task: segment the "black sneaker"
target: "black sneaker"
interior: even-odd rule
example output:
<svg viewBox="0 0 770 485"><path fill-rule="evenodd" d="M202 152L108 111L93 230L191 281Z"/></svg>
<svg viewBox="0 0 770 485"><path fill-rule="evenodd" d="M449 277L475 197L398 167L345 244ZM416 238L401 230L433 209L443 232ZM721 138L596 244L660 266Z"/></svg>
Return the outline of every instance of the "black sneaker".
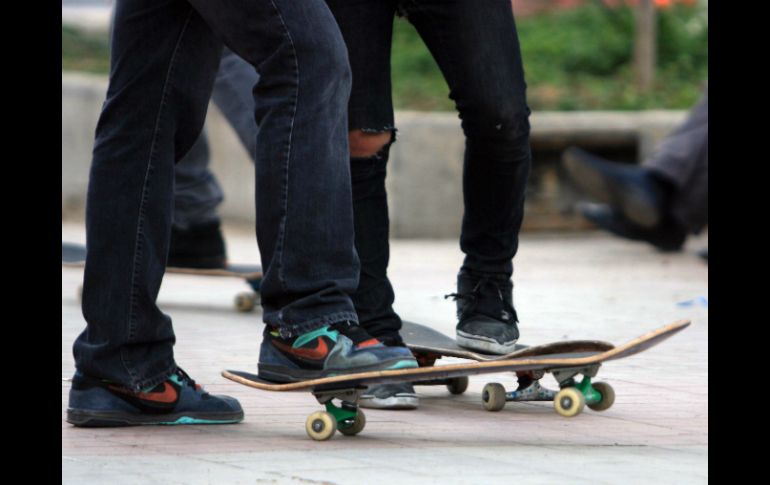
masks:
<svg viewBox="0 0 770 485"><path fill-rule="evenodd" d="M386 346L377 339L372 337L360 326L345 321L336 324L323 327L292 338L283 338L276 329L266 328L261 345L258 368L260 377L273 382L290 382L350 373L380 370L389 370L419 367L416 360L410 351L405 347Z"/></svg>
<svg viewBox="0 0 770 485"><path fill-rule="evenodd" d="M412 384L404 382L402 383L385 384L370 386L361 396L359 402L360 407L376 409L416 409L419 404L419 399Z"/></svg>
<svg viewBox="0 0 770 485"><path fill-rule="evenodd" d="M73 378L66 420L77 427L106 427L148 425L219 424L237 423L243 420L244 412L236 399L226 396L212 395L206 392L198 385L180 368L166 380L153 388L137 392L115 383L86 376L78 371Z"/></svg>
<svg viewBox="0 0 770 485"><path fill-rule="evenodd" d="M446 297L454 297L457 302L457 313L459 322L456 328L456 341L462 347L485 353L502 355L513 351L519 337L518 318L512 303L512 283L507 276L496 274L483 274L462 270L458 275L457 292Z"/></svg>
<svg viewBox="0 0 770 485"><path fill-rule="evenodd" d="M205 269L211 269L226 268L226 252L224 240L221 232L219 220L208 223L193 225L183 229L172 225L171 240L167 266L174 267Z"/></svg>

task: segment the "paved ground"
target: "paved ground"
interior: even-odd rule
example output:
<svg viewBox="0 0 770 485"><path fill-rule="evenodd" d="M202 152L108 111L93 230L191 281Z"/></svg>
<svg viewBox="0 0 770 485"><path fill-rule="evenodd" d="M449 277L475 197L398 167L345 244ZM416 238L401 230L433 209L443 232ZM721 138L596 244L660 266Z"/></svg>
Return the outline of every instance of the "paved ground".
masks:
<svg viewBox="0 0 770 485"><path fill-rule="evenodd" d="M247 417L240 425L87 430L73 428L64 421L69 383L62 381L62 483L162 483L166 484L231 483L365 484L394 483L625 483L707 483L708 474L708 310L698 298L708 298L708 267L694 255L708 239L691 240L683 254L663 255L639 244L625 242L597 233L575 235L525 235L516 261L515 302L521 319L522 341L531 345L565 338L598 339L620 343L679 318L691 318L695 325L660 346L629 359L608 363L599 374L616 389L616 404L603 414L587 410L574 420L558 417L549 403L510 403L499 413L485 412L480 404L480 390L486 382L498 381L512 387L514 379L506 374L471 377L470 389L462 396L451 396L441 388L418 388L422 403L419 411L367 411L367 428L353 439L339 435L329 442L309 441L303 428L306 415L320 408L309 394L255 392L219 377L223 368L255 369L262 327L259 314L239 314L232 308L231 298L246 287L236 280L167 275L159 298L162 308L172 316L178 339L176 354L178 362L211 392L231 394L241 400ZM401 315L452 334L453 304L441 296L450 292L462 256L454 241L393 241L391 273ZM85 325L75 296L82 271L62 268L62 377L72 376L71 342ZM231 259L250 262L258 259L252 230L227 228ZM63 240L82 241L85 233L81 224L62 224Z"/></svg>

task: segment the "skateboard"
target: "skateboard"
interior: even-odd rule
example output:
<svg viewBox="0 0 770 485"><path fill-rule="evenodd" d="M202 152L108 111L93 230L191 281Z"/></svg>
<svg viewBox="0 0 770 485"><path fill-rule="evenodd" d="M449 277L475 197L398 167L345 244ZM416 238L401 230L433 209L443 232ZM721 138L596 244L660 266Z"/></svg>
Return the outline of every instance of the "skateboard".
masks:
<svg viewBox="0 0 770 485"><path fill-rule="evenodd" d="M607 342L592 340L575 340L555 342L543 345L531 346L516 344L511 352L503 355L482 353L460 347L454 339L432 328L411 321L404 321L400 332L407 346L413 353L422 367L433 366L435 361L445 356L473 360L482 362L535 356L581 352L603 352L614 348L613 344ZM546 388L539 384L544 372L518 372L519 388L508 393L501 384L492 384L488 385L495 396L501 393L505 394L506 399L500 408L489 409L495 411L502 409L506 401L553 401L557 392ZM428 381L414 382L415 385L445 385L451 394L461 394L468 388L468 376L447 379L439 379Z"/></svg>
<svg viewBox="0 0 770 485"><path fill-rule="evenodd" d="M235 298L235 306L239 311L246 312L252 311L260 301L259 293L262 279L262 268L258 265L229 264L223 269L204 269L177 267L166 267L166 273L217 277L230 277L242 279L251 287L252 291L239 293ZM79 244L66 242L62 242L62 266L82 268L85 264L86 252L86 246ZM82 286L78 291L80 297Z"/></svg>
<svg viewBox="0 0 770 485"><path fill-rule="evenodd" d="M614 390L605 383L591 383L603 362L629 357L655 346L690 325L690 320L681 320L648 333L619 346L603 351L596 350L543 354L527 354L509 359L493 360L396 370L387 370L338 375L290 383L274 383L247 372L232 370L222 371L223 377L243 385L260 390L277 392L296 391L310 391L327 410L312 413L306 420L305 428L309 437L318 441L328 440L338 431L344 435L356 435L364 429L366 421L364 414L358 408L358 400L367 386L384 383L421 381L453 378L509 371L539 371L553 373L561 387L554 400L554 407L561 416L570 417L580 414L585 406L597 411L604 411L614 403ZM505 395L486 389L484 399L495 405L504 404ZM579 375L583 376L579 383L574 379ZM339 406L334 403L335 399L341 402Z"/></svg>

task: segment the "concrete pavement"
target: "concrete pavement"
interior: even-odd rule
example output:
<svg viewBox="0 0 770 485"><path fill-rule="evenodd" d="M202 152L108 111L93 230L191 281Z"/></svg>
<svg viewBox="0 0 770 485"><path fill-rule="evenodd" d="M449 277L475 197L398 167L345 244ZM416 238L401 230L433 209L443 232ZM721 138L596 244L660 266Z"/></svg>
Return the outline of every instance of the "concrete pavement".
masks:
<svg viewBox="0 0 770 485"><path fill-rule="evenodd" d="M707 244L706 236L690 240L684 254L660 254L642 244L623 241L597 232L562 235L524 234L516 261L514 300L521 319L522 343L535 344L562 339L597 339L620 343L679 318L691 318L695 324L680 334L643 354L604 365L599 376L614 386L617 396L614 407L602 413L587 410L573 420L557 416L550 403L508 403L500 413L484 412L479 400L483 384L496 381L512 388L515 379L507 374L471 377L471 386L463 396L452 396L439 387L418 388L422 406L416 411L366 411L367 427L353 439L339 435L322 444L306 438L304 418L320 407L308 393L265 393L244 388L219 377L221 368L255 369L262 327L259 313L241 315L232 307L232 297L246 287L236 280L170 275L165 278L158 302L173 319L177 336L176 355L178 363L211 392L231 394L241 400L247 419L239 425L103 429L75 429L64 421L69 383L62 382L62 483L185 483L294 483L298 484L461 483L706 483L708 479L708 311L698 297L708 298L708 268L694 253ZM454 305L442 296L453 291L454 278L462 256L455 240L393 240L390 273L397 293L396 308L404 318L424 322L452 336ZM71 377L74 367L70 344L85 325L75 294L83 275L81 270L62 268L62 377ZM249 262L259 260L252 229L225 227L231 260ZM85 232L81 223L62 223L62 240L83 241ZM554 385L550 375L543 382Z"/></svg>

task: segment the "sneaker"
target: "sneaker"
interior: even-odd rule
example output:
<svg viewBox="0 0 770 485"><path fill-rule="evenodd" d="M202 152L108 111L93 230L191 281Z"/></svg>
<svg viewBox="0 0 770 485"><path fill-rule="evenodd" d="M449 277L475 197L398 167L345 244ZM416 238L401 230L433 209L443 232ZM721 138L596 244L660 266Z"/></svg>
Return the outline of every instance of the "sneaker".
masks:
<svg viewBox="0 0 770 485"><path fill-rule="evenodd" d="M182 370L178 368L167 380L152 388L137 392L115 383L86 376L80 372L75 373L70 391L66 422L79 427L104 427L146 425L219 424L237 423L243 420L244 414L239 402L231 397L208 394Z"/></svg>
<svg viewBox="0 0 770 485"><path fill-rule="evenodd" d="M456 328L456 340L459 346L484 353L502 355L513 351L519 335L517 314L512 304L512 283L506 275L474 273L463 269L458 275L458 292L445 297L454 297L457 303L458 324Z"/></svg>
<svg viewBox="0 0 770 485"><path fill-rule="evenodd" d="M383 384L370 386L361 396L359 402L360 407L376 409L416 409L419 404L419 399L412 384L404 382L404 383Z"/></svg>
<svg viewBox="0 0 770 485"><path fill-rule="evenodd" d="M171 239L167 266L202 269L217 269L226 267L226 252L224 240L221 232L219 220L213 222L189 226L188 228L182 229L176 226L172 226Z"/></svg>
<svg viewBox="0 0 770 485"><path fill-rule="evenodd" d="M346 322L332 324L292 338L283 338L277 330L268 327L265 331L260 351L259 366L259 377L274 382L293 382L335 375L369 371L411 368L419 367L416 360L410 351L405 347L389 347L372 337L360 326Z"/></svg>

